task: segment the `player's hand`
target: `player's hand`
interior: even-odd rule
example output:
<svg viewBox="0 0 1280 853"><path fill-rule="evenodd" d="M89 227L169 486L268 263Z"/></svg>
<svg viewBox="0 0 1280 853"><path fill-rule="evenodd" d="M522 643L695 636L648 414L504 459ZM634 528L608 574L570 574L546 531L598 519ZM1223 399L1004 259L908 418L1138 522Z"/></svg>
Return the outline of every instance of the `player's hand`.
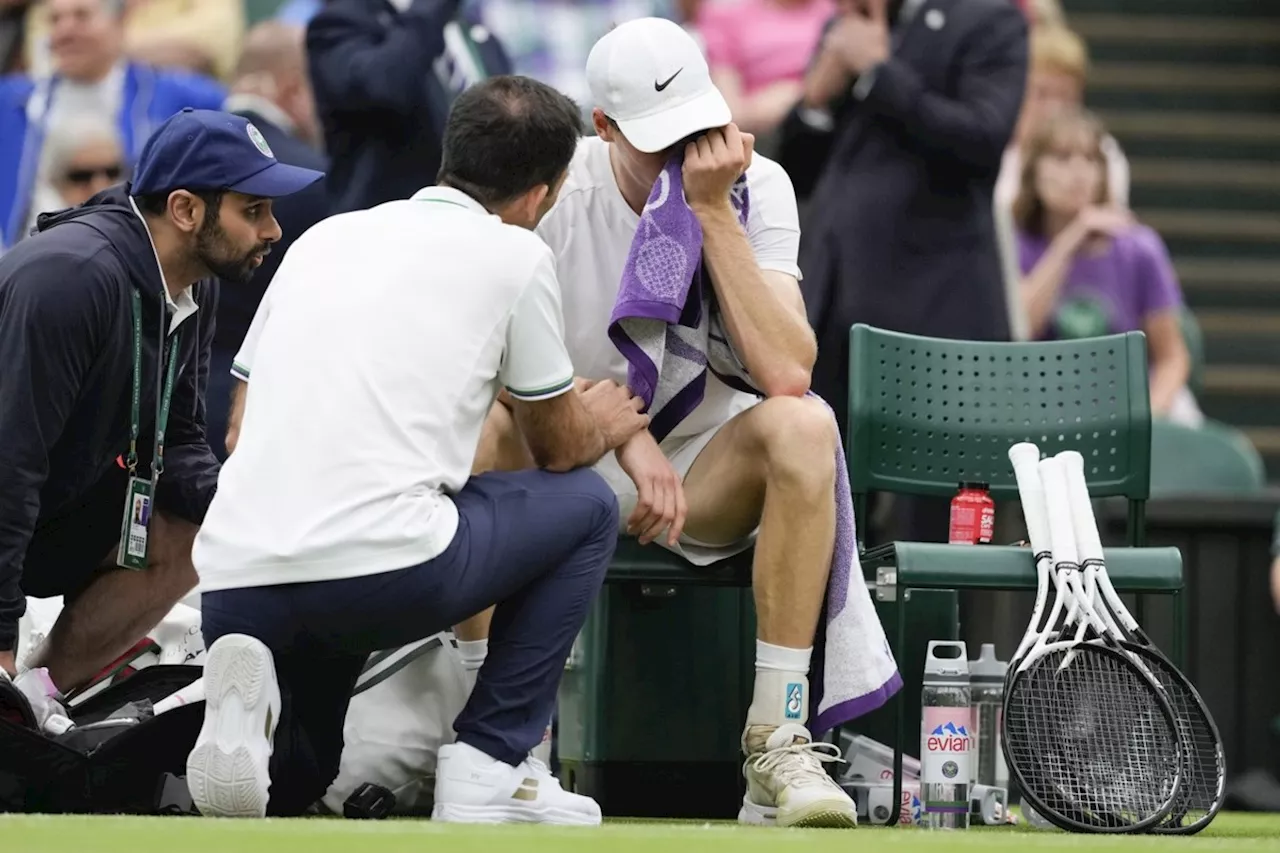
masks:
<svg viewBox="0 0 1280 853"><path fill-rule="evenodd" d="M829 51L838 56L845 67L854 74L861 74L876 65L888 59L890 42L886 8L886 0L865 0L864 12L844 15L829 31L823 42L824 51Z"/></svg>
<svg viewBox="0 0 1280 853"><path fill-rule="evenodd" d="M11 678L16 675L16 666L15 653L12 649L7 651L0 651L0 671L3 673L0 677L6 675Z"/></svg>
<svg viewBox="0 0 1280 853"><path fill-rule="evenodd" d="M751 134L742 132L732 123L722 128L712 129L687 145L682 172L686 201L696 214L705 211L717 211L730 207L730 191L735 182L749 168L753 155L755 137Z"/></svg>
<svg viewBox="0 0 1280 853"><path fill-rule="evenodd" d="M637 489L637 504L627 523L626 532L638 538L640 544L646 545L655 540L666 530L666 543L674 547L681 536L687 513L687 507L681 479L649 431L643 430L617 449L616 457L620 466L633 481Z"/></svg>
<svg viewBox="0 0 1280 853"><path fill-rule="evenodd" d="M1075 226L1080 229L1085 237L1115 237L1133 226L1135 220L1129 211L1111 206L1096 205L1085 208L1077 216Z"/></svg>
<svg viewBox="0 0 1280 853"><path fill-rule="evenodd" d="M621 386L611 380L602 380L590 385L585 391L580 392L581 401L603 435L607 450L615 449L636 434L649 426L649 416L641 413L644 403L642 399L633 395L626 386Z"/></svg>

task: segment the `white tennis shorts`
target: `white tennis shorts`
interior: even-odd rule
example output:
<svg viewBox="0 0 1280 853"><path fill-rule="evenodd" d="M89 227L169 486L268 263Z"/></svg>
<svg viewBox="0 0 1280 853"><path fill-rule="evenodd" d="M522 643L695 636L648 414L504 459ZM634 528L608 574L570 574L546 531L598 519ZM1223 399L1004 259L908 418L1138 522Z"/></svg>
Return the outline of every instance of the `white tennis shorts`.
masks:
<svg viewBox="0 0 1280 853"><path fill-rule="evenodd" d="M724 545L707 544L683 533L674 549L668 547L664 538L655 541L652 545L658 545L681 556L696 566L705 567L738 554L753 546L758 532L758 528L744 538ZM615 454L611 451L594 466L594 470L604 478L618 498L620 513L620 533L625 533L627 520L635 508L638 499L635 484L617 463ZM686 477L698 456L723 426L723 424L699 434L666 439L660 443L660 447L682 480Z"/></svg>

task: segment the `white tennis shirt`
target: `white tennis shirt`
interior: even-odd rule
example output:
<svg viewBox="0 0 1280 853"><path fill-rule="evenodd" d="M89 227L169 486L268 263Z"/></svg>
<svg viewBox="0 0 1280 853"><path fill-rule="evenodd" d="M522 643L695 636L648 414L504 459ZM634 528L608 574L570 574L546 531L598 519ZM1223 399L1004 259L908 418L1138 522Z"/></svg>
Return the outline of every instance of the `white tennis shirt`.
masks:
<svg viewBox="0 0 1280 853"><path fill-rule="evenodd" d="M555 253L557 274L563 294L566 340L576 375L591 379L612 379L621 384L627 383L627 362L608 337L608 326L619 291L623 269L641 220L622 195L611 167L608 144L595 136L581 140L555 206L537 228L539 233ZM801 232L793 182L778 163L756 153L746 175L750 201L746 234L759 267L800 278L798 259ZM719 426L758 401L758 397L733 390L709 374L703 403L670 433L672 438L697 435Z"/></svg>
<svg viewBox="0 0 1280 853"><path fill-rule="evenodd" d="M515 397L528 400L551 398L572 388L573 369L564 344L560 295L551 251L533 232L502 223L465 194L449 188L427 188L411 198L332 217L314 226L294 243L276 273L235 362L233 373L249 382L239 442L221 472L217 493L195 542L193 558L204 591L368 575L402 569L433 559L446 549L457 530L457 510L450 499L468 480L484 420L503 382Z"/></svg>

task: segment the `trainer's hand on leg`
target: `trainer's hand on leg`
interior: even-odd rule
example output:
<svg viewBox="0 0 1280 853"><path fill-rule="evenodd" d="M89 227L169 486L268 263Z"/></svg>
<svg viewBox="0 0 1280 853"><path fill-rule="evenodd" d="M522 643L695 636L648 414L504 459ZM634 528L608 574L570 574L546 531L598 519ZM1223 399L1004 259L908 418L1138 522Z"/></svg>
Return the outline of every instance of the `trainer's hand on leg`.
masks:
<svg viewBox="0 0 1280 853"><path fill-rule="evenodd" d="M682 533L687 513L687 506L681 479L651 434L643 429L619 448L616 455L620 466L635 483L637 490L637 505L627 522L627 533L636 536L643 546L655 540L665 531L668 545L674 547Z"/></svg>

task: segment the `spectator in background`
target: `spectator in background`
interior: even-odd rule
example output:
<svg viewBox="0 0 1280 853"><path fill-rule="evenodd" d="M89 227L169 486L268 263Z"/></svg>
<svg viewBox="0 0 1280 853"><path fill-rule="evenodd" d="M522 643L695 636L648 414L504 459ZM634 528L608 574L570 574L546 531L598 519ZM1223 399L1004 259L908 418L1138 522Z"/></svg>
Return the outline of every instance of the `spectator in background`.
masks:
<svg viewBox="0 0 1280 853"><path fill-rule="evenodd" d="M308 76L303 27L276 20L259 23L249 31L224 110L243 116L255 125L279 162L323 172L328 168L327 160L313 145L320 135ZM243 385L232 378L232 362L248 331L260 301L293 240L327 215L327 196L323 178L297 193L277 200L272 209L283 234L246 285L221 288L211 360L207 400L207 420L210 445L221 460L228 455L232 409L243 405Z"/></svg>
<svg viewBox="0 0 1280 853"><path fill-rule="evenodd" d="M125 178L123 151L116 126L109 118L95 113L69 117L51 126L46 136L38 192L32 208L35 213L52 212L82 204L97 193Z"/></svg>
<svg viewBox="0 0 1280 853"><path fill-rule="evenodd" d="M331 214L366 208L386 201L406 198L422 187L433 184L440 165L442 132L452 101L467 87L489 76L510 70L506 53L485 28L460 15L460 0L328 0L323 9L310 20L306 43L318 114L323 124L326 148L332 164L327 179Z"/></svg>
<svg viewBox="0 0 1280 853"><path fill-rule="evenodd" d="M25 27L25 18L30 0L0 0L0 75L17 70L23 51L23 38Z"/></svg>
<svg viewBox="0 0 1280 853"><path fill-rule="evenodd" d="M1066 22L1065 15L1061 6L1059 0L1018 0L1028 14L1029 22L1033 29L1042 26L1065 26Z"/></svg>
<svg viewBox="0 0 1280 853"><path fill-rule="evenodd" d="M813 387L837 411L843 432L847 412L849 327L856 322L922 335L977 340L1005 340L1009 332L992 212L992 193L1001 158L1016 123L1026 77L1026 22L1010 0L840 0L840 14L829 28L808 77L798 117L817 135L826 137L830 154L816 188L803 232L801 262L807 308L820 342Z"/></svg>
<svg viewBox="0 0 1280 853"><path fill-rule="evenodd" d="M1111 204L1103 150L1105 131L1097 120L1082 112L1066 112L1051 117L1029 141L1013 218L1018 231L1020 267L1024 275L1023 294L1033 339L1079 338L1141 330L1147 335L1151 376L1150 387L1152 414L1196 426L1203 419L1186 385L1191 362L1180 327L1181 291L1166 248L1156 231L1134 222L1130 213Z"/></svg>
<svg viewBox="0 0 1280 853"><path fill-rule="evenodd" d="M184 107L219 109L225 94L220 86L211 80L182 71L162 70L123 58L124 0L47 0L38 7L48 15L55 72L52 77L36 80L21 75L0 79L0 252L19 241L34 224L38 173L48 126L85 112L104 115L117 123L127 160L132 163L156 126Z"/></svg>
<svg viewBox="0 0 1280 853"><path fill-rule="evenodd" d="M178 68L222 79L229 77L236 61L245 27L244 0L121 0L126 14L124 52L132 59L161 67ZM34 7L28 17L27 51L33 75L41 76L49 70L49 59L45 42L50 33L44 17Z"/></svg>
<svg viewBox="0 0 1280 853"><path fill-rule="evenodd" d="M1083 105L1089 60L1086 44L1076 33L1061 26L1039 26L1032 32L1029 44L1029 69L1026 93L1013 144L1006 149L996 189L997 204L1011 206L1019 189L1022 153L1029 139L1047 119L1065 110L1079 109ZM1103 150L1106 161L1110 201L1125 209L1129 206L1129 164L1116 139L1108 134L1103 139Z"/></svg>
<svg viewBox="0 0 1280 853"><path fill-rule="evenodd" d="M669 0L477 0L485 24L491 28L510 55L514 73L532 77L557 89L584 106L590 103L590 95L584 70L590 50L597 40L619 24L631 20L648 17L673 17L674 8Z"/></svg>
<svg viewBox="0 0 1280 853"><path fill-rule="evenodd" d="M736 123L743 131L758 134L771 134L801 98L807 64L813 54L824 25L836 10L834 0L738 0L728 3L713 3L702 6L696 20L697 30L703 42L714 81L729 103Z"/></svg>

